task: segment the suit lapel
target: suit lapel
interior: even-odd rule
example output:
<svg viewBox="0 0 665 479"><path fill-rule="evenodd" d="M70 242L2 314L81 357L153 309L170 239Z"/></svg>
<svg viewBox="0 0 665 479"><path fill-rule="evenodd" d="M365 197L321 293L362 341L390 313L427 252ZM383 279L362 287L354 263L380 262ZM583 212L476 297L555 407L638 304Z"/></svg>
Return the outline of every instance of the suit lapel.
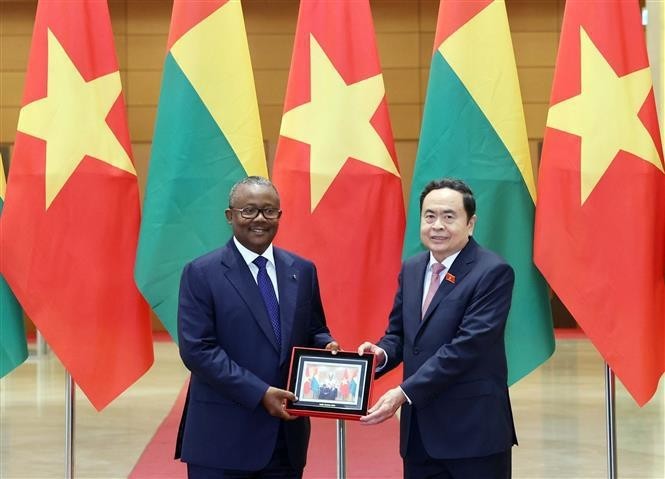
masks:
<svg viewBox="0 0 665 479"><path fill-rule="evenodd" d="M420 328L431 318L432 314L446 298L463 279L470 270L475 259L477 244L471 237L468 243L462 250L442 279L441 283L429 306L421 322ZM454 279L449 280L449 275L453 275Z"/></svg>
<svg viewBox="0 0 665 479"><path fill-rule="evenodd" d="M429 252L420 254L422 255L409 270L405 270L402 282L403 298L404 305L405 329L408 329L414 335L420 326L421 322L423 294L423 289L425 273L429 260ZM409 287L409 285L414 285L414 287Z"/></svg>
<svg viewBox="0 0 665 479"><path fill-rule="evenodd" d="M279 351L279 348L259 288L242 256L231 239L222 252L222 265L227 268L224 274L236 290L252 314L253 318L276 350Z"/></svg>
<svg viewBox="0 0 665 479"><path fill-rule="evenodd" d="M276 267L279 296L280 314L282 345L280 359L280 364L288 359L291 347L291 339L298 287L299 276L297 268L295 268L293 258L281 249L273 248Z"/></svg>

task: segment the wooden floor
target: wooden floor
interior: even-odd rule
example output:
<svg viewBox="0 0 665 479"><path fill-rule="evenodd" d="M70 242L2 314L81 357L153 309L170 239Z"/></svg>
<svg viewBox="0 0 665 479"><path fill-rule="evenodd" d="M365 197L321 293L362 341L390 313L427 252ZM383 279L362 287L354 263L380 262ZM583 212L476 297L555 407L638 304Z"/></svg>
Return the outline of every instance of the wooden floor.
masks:
<svg viewBox="0 0 665 479"><path fill-rule="evenodd" d="M583 339L558 340L555 356L543 366L511 388L511 393L520 446L513 450L513 477L534 479L561 478L589 479L607 477L605 432L604 371L602 361L589 342ZM175 344L158 341L155 345L156 362L151 370L130 389L101 413L96 413L81 393L77 391L75 451L76 478L126 478L146 445L169 410L187 378L187 373L180 361ZM65 383L63 369L53 353L39 359L31 359L0 382L0 479L26 478L35 479L64 477L64 409ZM618 478L665 478L664 444L665 430L665 386L661 386L653 400L641 409L637 407L617 381ZM396 450L385 454L398 454Z"/></svg>

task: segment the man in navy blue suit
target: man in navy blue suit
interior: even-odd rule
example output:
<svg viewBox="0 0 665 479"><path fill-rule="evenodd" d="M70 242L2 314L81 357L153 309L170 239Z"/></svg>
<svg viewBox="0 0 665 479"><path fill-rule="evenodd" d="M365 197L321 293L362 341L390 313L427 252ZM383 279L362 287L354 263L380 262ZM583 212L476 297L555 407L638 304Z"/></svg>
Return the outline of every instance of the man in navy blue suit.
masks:
<svg viewBox="0 0 665 479"><path fill-rule="evenodd" d="M502 479L511 477L511 446L517 444L507 384L507 365L504 343L504 330L511 302L514 277L513 269L497 255L479 246L471 236L476 221L475 200L469 187L460 180L444 179L428 183L420 196L421 216L420 239L428 251L411 257L403 263L399 278L399 284L386 333L376 345L367 341L358 347L359 354L372 353L376 355L377 377L404 362L404 379L401 385L385 393L361 420L365 424L377 424L393 416L400 406L400 452L404 460L404 478Z"/></svg>
<svg viewBox="0 0 665 479"><path fill-rule="evenodd" d="M179 430L176 453L187 464L189 479L215 478L301 478L305 463L310 430L308 419L290 416L285 409L286 401L296 399L286 388L291 349L295 346L324 348L335 351L339 348L326 326L315 266L311 262L272 245L281 215L279 195L272 183L262 177L249 177L233 185L225 215L233 230L233 237L226 245L187 264L183 271L180 288L178 319L178 331L180 354L191 375L190 387Z"/></svg>

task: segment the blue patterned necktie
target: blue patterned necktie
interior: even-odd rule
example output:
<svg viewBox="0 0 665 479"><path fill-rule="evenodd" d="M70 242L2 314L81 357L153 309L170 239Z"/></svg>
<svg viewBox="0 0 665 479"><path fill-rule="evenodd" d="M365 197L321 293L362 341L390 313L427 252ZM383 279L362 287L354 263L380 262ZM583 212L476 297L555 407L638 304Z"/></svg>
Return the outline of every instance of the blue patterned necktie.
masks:
<svg viewBox="0 0 665 479"><path fill-rule="evenodd" d="M272 282L266 270L267 259L262 256L258 256L253 262L258 268L257 283L263 299L278 345L281 345L281 335L280 318L279 305Z"/></svg>

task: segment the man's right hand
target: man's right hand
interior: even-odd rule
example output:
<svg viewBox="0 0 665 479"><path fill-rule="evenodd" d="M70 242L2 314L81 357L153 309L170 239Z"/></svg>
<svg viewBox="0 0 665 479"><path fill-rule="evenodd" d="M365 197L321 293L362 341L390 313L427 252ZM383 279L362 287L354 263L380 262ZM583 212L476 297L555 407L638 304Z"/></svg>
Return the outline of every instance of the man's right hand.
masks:
<svg viewBox="0 0 665 479"><path fill-rule="evenodd" d="M374 344L370 342L363 342L358 348L358 354L362 355L366 353L375 354L375 368L376 368L384 364L386 360L385 351Z"/></svg>
<svg viewBox="0 0 665 479"><path fill-rule="evenodd" d="M295 401L297 397L292 393L288 391L270 386L262 398L262 404L270 415L285 420L293 420L298 418L289 414L286 410L286 400Z"/></svg>

